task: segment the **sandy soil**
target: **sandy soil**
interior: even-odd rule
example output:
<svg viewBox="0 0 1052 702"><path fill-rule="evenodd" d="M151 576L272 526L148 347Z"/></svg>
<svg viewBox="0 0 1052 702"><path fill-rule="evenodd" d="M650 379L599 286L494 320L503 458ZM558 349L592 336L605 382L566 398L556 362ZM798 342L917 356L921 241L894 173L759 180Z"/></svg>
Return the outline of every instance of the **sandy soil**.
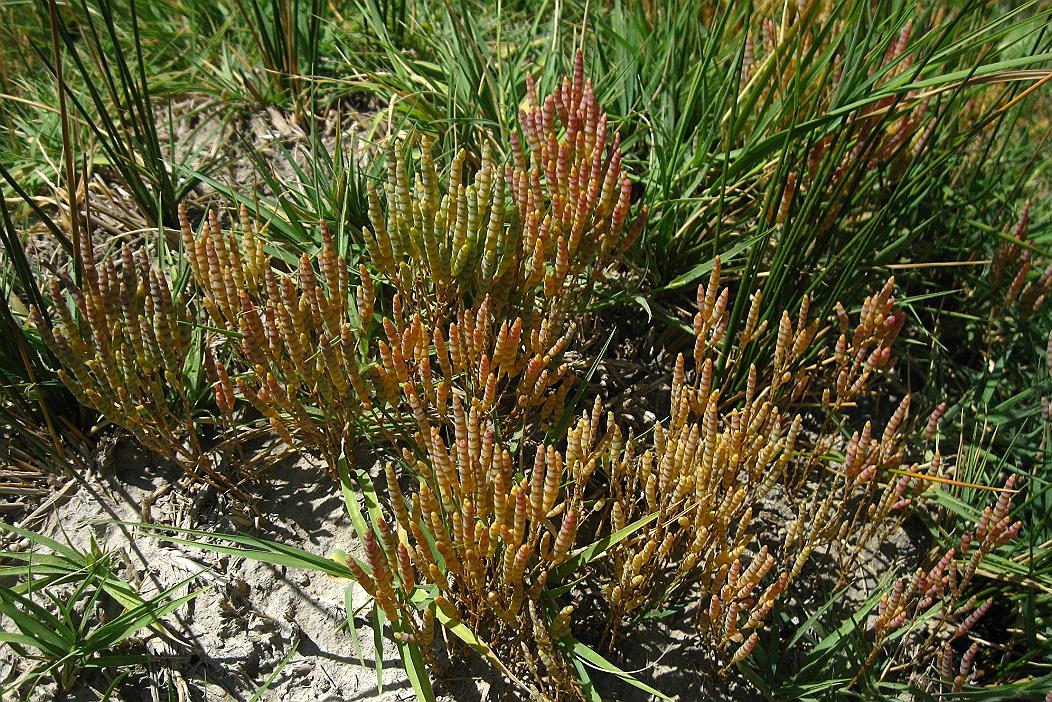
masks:
<svg viewBox="0 0 1052 702"><path fill-rule="evenodd" d="M291 462L275 468L273 478L260 488L252 505L235 503L207 489L188 494L177 488L160 495L144 514L143 504L180 477L177 469L163 465L125 445L118 445L110 461L76 484L53 507L38 530L83 548L92 535L104 549L122 554L124 578L141 586L145 594L168 588L196 572L203 573L189 587L204 589L201 595L168 619L170 635L151 637L139 645L160 657L143 680L122 686L116 699L133 700L171 699L204 700L248 700L281 667L260 700L395 700L412 698L392 644L384 643L382 693L378 692L372 638L365 619L358 621L365 666L360 666L345 620L344 591L348 585L328 577L182 547L146 536L116 522L149 519L162 524L222 531L244 530L326 555L353 542L353 533L338 491L305 462ZM52 699L55 689L43 684L29 694L32 699ZM104 680L84 680L105 690ZM14 665L6 650L4 667ZM357 603L365 602L364 593L358 592Z"/></svg>

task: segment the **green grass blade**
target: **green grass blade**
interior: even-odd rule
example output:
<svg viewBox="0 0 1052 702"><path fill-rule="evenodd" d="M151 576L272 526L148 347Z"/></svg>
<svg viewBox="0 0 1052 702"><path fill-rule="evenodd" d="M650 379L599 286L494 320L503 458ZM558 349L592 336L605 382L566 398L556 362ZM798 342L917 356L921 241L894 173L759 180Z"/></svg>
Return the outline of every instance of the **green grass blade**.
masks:
<svg viewBox="0 0 1052 702"><path fill-rule="evenodd" d="M428 674L427 667L418 644L402 642L396 642L403 665L412 687L416 695L418 702L436 702L436 697L431 685Z"/></svg>
<svg viewBox="0 0 1052 702"><path fill-rule="evenodd" d="M572 655L583 663L601 671L617 677L626 683L660 699L671 702L672 698L649 685L644 683L615 665L586 645L576 640L571 640Z"/></svg>
<svg viewBox="0 0 1052 702"><path fill-rule="evenodd" d="M606 552L609 548L625 540L644 527L656 520L659 515L655 513L638 520L589 545L576 550L567 560L551 570L549 576L549 582L553 584L559 583Z"/></svg>

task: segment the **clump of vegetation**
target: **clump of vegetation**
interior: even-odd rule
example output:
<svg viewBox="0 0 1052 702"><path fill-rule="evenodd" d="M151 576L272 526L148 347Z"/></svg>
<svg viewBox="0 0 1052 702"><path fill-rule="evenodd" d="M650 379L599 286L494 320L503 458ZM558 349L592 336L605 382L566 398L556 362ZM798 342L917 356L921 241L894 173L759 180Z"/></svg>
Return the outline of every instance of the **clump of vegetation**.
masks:
<svg viewBox="0 0 1052 702"><path fill-rule="evenodd" d="M732 343L725 345L729 288L720 288L720 262L717 258L708 286L699 287L691 383L683 354L678 357L671 385L671 417L653 428L652 446L640 454L631 440L624 455L611 454L609 468L614 491L610 517L611 529L620 530L628 522L654 513L659 516L636 537L617 546L611 554L615 577L605 589L614 633L677 597L700 597L698 620L701 635L717 657L741 663L757 643L756 633L780 597L798 577L814 551L835 551L841 578L849 579L859 551L884 530L892 510L899 507L910 482L890 478L905 454L900 434L910 400L904 398L878 437L870 421L852 436L842 456L830 455L849 422L844 411L890 363L892 345L902 325L902 314L893 310L891 280L879 294L866 299L858 326L851 332L845 312L840 321L842 331L831 355L821 343L819 321L809 319L806 297L794 322L785 312L775 330L756 323L760 294L753 294L752 312ZM729 348L728 364L737 364L768 333L776 335L773 357L760 369L752 363L743 395L723 397L724 388L714 373L716 349ZM787 492L794 512L780 545L751 523L776 488ZM802 434L804 415L791 413L792 404L813 396L820 399L821 414L807 417L817 428Z"/></svg>
<svg viewBox="0 0 1052 702"><path fill-rule="evenodd" d="M77 285L65 271L51 281L52 314L59 322L51 327L37 307L30 310L35 327L62 366L57 375L83 405L99 412L108 421L127 430L147 447L186 466L188 472L196 478L224 484L198 436L191 410L192 392L187 381L187 368L191 345L190 321L182 297L173 294L169 277L150 261L144 248L134 253L129 245L124 245L119 259L108 259L100 266L96 264L89 240L83 237L78 259L82 273L82 285Z"/></svg>
<svg viewBox="0 0 1052 702"><path fill-rule="evenodd" d="M0 570L0 576L10 583L0 587L0 610L5 618L5 628L0 633L0 642L10 646L23 657L27 664L16 679L5 686L4 692L17 694L33 687L46 677L53 677L64 694L74 688L80 676L90 669L118 670L145 663L148 655L120 650L143 630L152 627L160 631L164 618L195 598L201 590L179 594L197 575L152 596L145 596L116 574L118 566L113 554L105 552L93 540L86 551L62 544L40 534L3 524L3 532L24 538L33 546L29 552L6 550L1 554L7 563Z"/></svg>
<svg viewBox="0 0 1052 702"><path fill-rule="evenodd" d="M335 476L337 461L354 438L361 411L371 403L359 366L363 364L360 348L371 324L375 293L367 269L361 268L362 282L351 297L348 263L336 254L332 238L323 224L321 251L314 257L302 254L293 274L276 272L245 206L240 209L240 235L222 229L213 210L196 238L184 210L179 211L183 246L210 323L227 342L208 352L206 368L211 378L217 407L226 416L232 416L240 399L265 417L271 429L292 449L303 447L322 456Z"/></svg>
<svg viewBox="0 0 1052 702"><path fill-rule="evenodd" d="M26 76L52 76L62 137L50 175L20 184L25 169L4 167L0 321L13 338L0 344L0 424L34 440L24 462L79 471L94 434L109 425L183 468L188 487L205 483L242 501L265 476L259 458L274 447L320 459L325 474L311 477L342 492L358 542L328 558L260 537L144 524L165 539L349 580L369 596L376 638L391 633L419 700L435 700L436 657L478 653L523 698L600 700L596 669L663 699L648 675L620 670L622 645L670 618L685 619L706 682L747 684L772 700L828 695L954 694L987 686L992 696L1036 689L1047 649L1047 618L1035 614L1048 589L1047 459L1052 345L1046 301L1052 278L1042 187L1012 155L1016 185L986 185L981 172L1048 75L1049 40L1037 2L1019 8L822 1L800 6L616 3L597 20L577 1L553 8L551 31L500 5L491 25L471 2L433 7L366 3L355 21L325 2L171 3L179 20L105 1L66 8L50 2L18 46L42 49L23 60ZM115 580L101 551L86 556L13 526L11 530L54 551L40 565L11 550L3 575L30 580L2 589L3 613L20 631L2 639L68 688L82 668L124 664L102 653L192 597L144 600ZM251 182L222 184L211 157L184 158L194 139L161 129L163 100L185 97L155 65L273 115L310 132L310 165L283 143L281 168L258 153L228 157L257 170ZM369 147L349 155L320 136L325 123L363 105L363 94L389 107L372 118ZM875 577L866 561L902 530L923 533L921 554L895 554ZM18 107L0 108L5 154L34 141ZM128 611L94 631L75 602L112 596ZM631 365L642 414L624 413L609 391L618 369ZM993 608L1020 613L1011 632L981 632ZM196 46L209 57L198 66L166 54L160 33L174 46ZM107 156L89 177L83 145ZM329 53L348 47L346 77ZM582 32L568 51L564 23ZM249 26L226 36L233 16ZM220 34L198 45L202 26ZM72 587L71 605L52 588Z"/></svg>

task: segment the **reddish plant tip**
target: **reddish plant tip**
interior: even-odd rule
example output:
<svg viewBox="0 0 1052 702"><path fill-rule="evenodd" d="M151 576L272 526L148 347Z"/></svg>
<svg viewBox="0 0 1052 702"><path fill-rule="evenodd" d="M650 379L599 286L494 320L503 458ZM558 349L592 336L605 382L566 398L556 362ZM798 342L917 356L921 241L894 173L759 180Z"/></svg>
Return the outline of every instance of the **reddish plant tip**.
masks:
<svg viewBox="0 0 1052 702"><path fill-rule="evenodd" d="M930 414L925 426L925 438L930 440L937 432L941 418L947 409L947 404L944 400Z"/></svg>

